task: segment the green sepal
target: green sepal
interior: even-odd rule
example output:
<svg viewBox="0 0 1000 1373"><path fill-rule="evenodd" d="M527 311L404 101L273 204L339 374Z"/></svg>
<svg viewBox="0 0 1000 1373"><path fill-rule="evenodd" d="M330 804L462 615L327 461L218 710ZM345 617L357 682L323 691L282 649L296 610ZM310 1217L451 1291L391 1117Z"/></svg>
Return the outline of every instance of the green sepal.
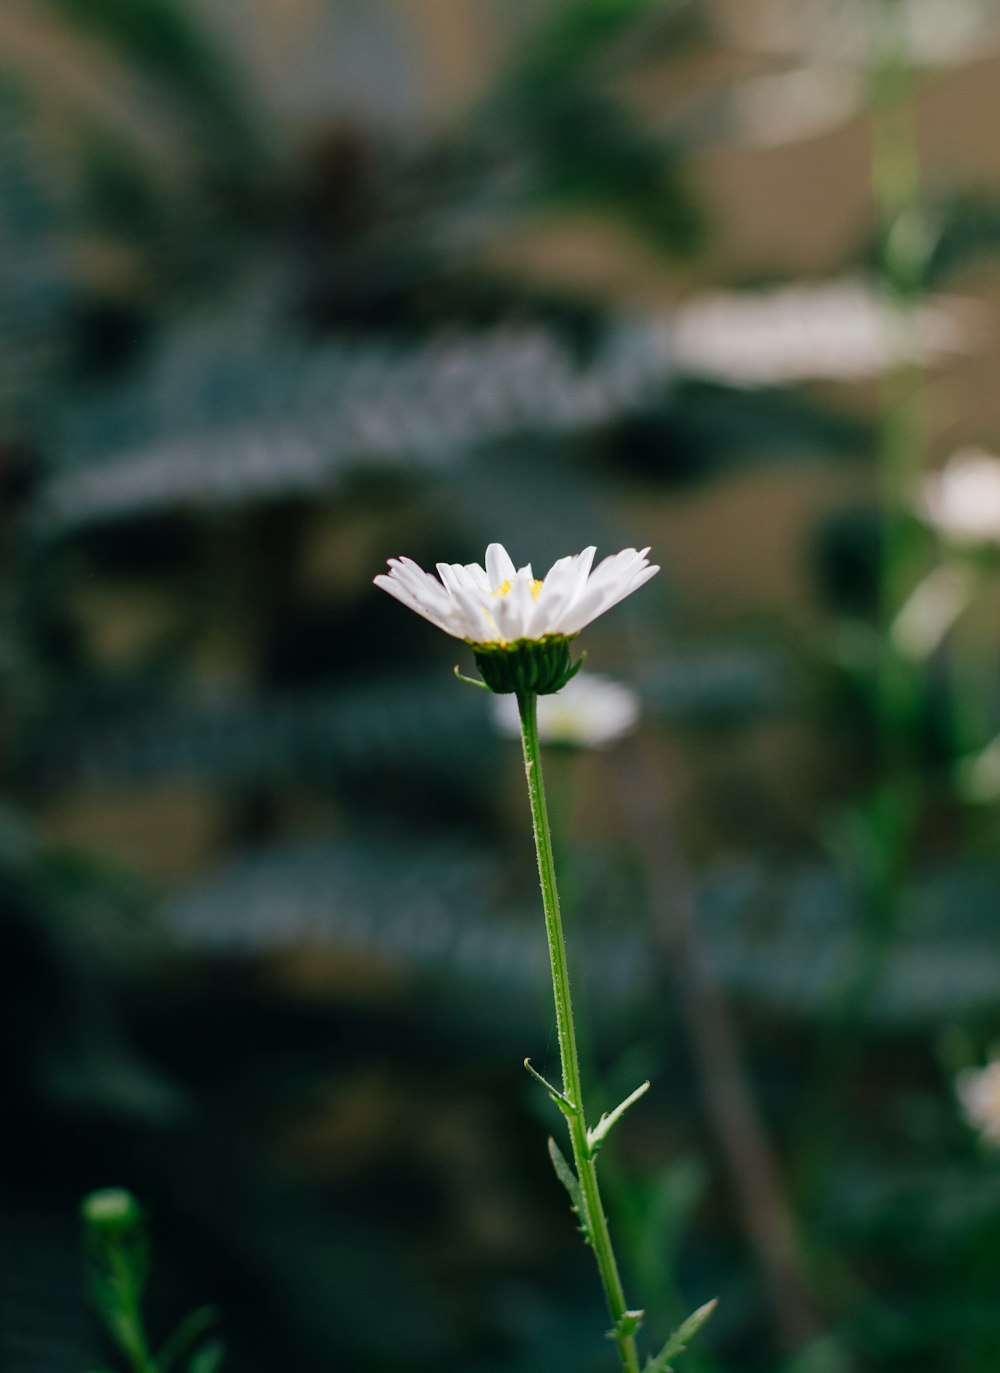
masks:
<svg viewBox="0 0 1000 1373"><path fill-rule="evenodd" d="M586 1242L592 1245L591 1237L579 1181L553 1138L548 1138L548 1150L557 1176L566 1189L571 1201L571 1208L580 1221L580 1228Z"/></svg>
<svg viewBox="0 0 1000 1373"><path fill-rule="evenodd" d="M616 1107L609 1113L602 1114L596 1126L587 1130L587 1143L590 1156L594 1157L610 1131L627 1109L649 1090L650 1084L648 1080L643 1083Z"/></svg>
<svg viewBox="0 0 1000 1373"><path fill-rule="evenodd" d="M682 1353L690 1342L709 1318L717 1305L717 1298L706 1303L694 1312L677 1328L657 1355L649 1358L642 1373L672 1373L670 1360Z"/></svg>
<svg viewBox="0 0 1000 1373"><path fill-rule="evenodd" d="M506 645L473 645L476 664L487 687L497 694L547 695L560 691L579 670L583 662L583 656L574 663L570 659L570 644L574 636L550 635L538 640L521 639Z"/></svg>

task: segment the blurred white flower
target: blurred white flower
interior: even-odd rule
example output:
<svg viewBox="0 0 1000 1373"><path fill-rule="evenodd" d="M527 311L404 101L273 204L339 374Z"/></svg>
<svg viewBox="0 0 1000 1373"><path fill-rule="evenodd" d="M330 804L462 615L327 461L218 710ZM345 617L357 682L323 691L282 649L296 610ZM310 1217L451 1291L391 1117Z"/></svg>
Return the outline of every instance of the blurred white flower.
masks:
<svg viewBox="0 0 1000 1373"><path fill-rule="evenodd" d="M543 742L586 748L606 747L635 729L641 710L638 697L628 686L598 674L579 673L558 693L541 696L538 703L538 730ZM512 696L498 695L493 698L494 719L501 732L512 737L520 737L520 724L517 703Z"/></svg>
<svg viewBox="0 0 1000 1373"><path fill-rule="evenodd" d="M846 66L805 66L782 72L751 78L732 87L729 93L729 103L736 129L743 142L763 146L773 146L813 138L841 124L865 104L867 92L862 69Z"/></svg>
<svg viewBox="0 0 1000 1373"><path fill-rule="evenodd" d="M529 564L517 569L503 545L492 543L486 551L486 566L437 563L440 581L408 558L389 559L390 572L374 577L375 584L449 634L478 647L494 648L556 636L570 638L650 579L660 569L647 561L648 548L641 551L629 548L605 559L591 572L595 549L592 545L579 554L559 559L541 579L536 579Z"/></svg>
<svg viewBox="0 0 1000 1373"><path fill-rule="evenodd" d="M730 0L718 17L737 45L764 55L781 68L731 83L725 93L736 134L745 143L768 146L813 139L855 117L868 103L873 51L887 44L913 67L939 69L979 61L1000 43L1000 9L993 0L900 0L896 5L885 5L880 16L870 0L754 0Z"/></svg>
<svg viewBox="0 0 1000 1373"><path fill-rule="evenodd" d="M770 291L716 294L691 299L680 307L675 320L674 353L680 370L742 386L785 384L814 379L851 380L877 374L890 366L964 348L968 340L967 303L941 298L927 302L912 312L904 343L893 341L887 331L884 306L875 289L862 281L850 278L820 284L784 287Z"/></svg>
<svg viewBox="0 0 1000 1373"><path fill-rule="evenodd" d="M972 1127L993 1144L1000 1145L1000 1060L994 1059L982 1069L969 1068L959 1074L955 1086L957 1097L967 1120Z"/></svg>
<svg viewBox="0 0 1000 1373"><path fill-rule="evenodd" d="M967 448L956 451L948 460L943 469L925 480L918 511L921 517L945 539L957 545L1000 544L1000 459L980 449Z"/></svg>
<svg viewBox="0 0 1000 1373"><path fill-rule="evenodd" d="M752 6L738 1L727 6L725 21L730 32L740 42L754 50L794 60L849 63L864 67L871 59L871 7L868 0L761 0ZM896 6L893 18L910 63L938 67L978 58L995 44L1000 34L1000 17L992 0L909 0Z"/></svg>

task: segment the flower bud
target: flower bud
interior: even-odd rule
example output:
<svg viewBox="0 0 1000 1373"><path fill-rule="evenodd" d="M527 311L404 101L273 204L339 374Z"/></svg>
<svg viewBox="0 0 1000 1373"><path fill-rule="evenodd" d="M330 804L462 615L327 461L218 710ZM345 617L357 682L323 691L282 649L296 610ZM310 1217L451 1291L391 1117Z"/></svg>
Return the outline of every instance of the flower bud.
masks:
<svg viewBox="0 0 1000 1373"><path fill-rule="evenodd" d="M122 1236L140 1226L144 1220L143 1209L132 1193L122 1188L104 1188L91 1193L81 1202L80 1215L87 1229L94 1237L113 1238Z"/></svg>

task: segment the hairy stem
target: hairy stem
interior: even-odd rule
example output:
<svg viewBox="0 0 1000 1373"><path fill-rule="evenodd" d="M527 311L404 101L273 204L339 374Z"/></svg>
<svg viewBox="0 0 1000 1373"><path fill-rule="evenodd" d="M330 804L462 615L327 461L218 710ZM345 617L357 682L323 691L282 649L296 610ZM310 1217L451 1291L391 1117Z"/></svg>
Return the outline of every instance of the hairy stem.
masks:
<svg viewBox="0 0 1000 1373"><path fill-rule="evenodd" d="M555 873L552 843L545 796L537 724L537 696L532 693L518 693L523 748L550 960L558 1042L561 1061L563 1092L573 1109L567 1115L573 1157L585 1213L582 1218L595 1254L624 1373L638 1373L639 1365L635 1337L626 1320L628 1309L599 1189L595 1163L588 1141L575 1028L573 1018L568 967Z"/></svg>

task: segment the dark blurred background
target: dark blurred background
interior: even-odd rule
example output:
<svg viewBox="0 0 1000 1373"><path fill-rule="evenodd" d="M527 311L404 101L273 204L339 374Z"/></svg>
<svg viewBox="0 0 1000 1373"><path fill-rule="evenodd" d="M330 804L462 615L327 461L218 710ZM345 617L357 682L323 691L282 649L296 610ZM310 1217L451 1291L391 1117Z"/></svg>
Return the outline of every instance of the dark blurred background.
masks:
<svg viewBox="0 0 1000 1373"><path fill-rule="evenodd" d="M76 1207L91 1187L129 1186L148 1208L154 1242L148 1325L160 1337L195 1303L214 1302L232 1370L597 1373L612 1364L596 1277L544 1152L558 1116L519 1065L558 1072L540 910L518 747L496 729L487 697L453 680L470 655L370 585L388 556L471 562L496 538L539 574L561 554L650 544L662 575L586 633L589 666L629 683L642 699L640 732L611 750L551 753L553 804L594 1111L653 1079L602 1158L628 1288L659 1340L690 1307L718 1294L720 1309L682 1366L692 1373L995 1373L999 1365L1000 1091L981 1071L1000 1032L1000 557L996 303L1000 296L1000 20L984 0L9 0L0 8L0 1009L3 1019L0 1354L15 1373L76 1373L112 1358L85 1303Z"/></svg>

